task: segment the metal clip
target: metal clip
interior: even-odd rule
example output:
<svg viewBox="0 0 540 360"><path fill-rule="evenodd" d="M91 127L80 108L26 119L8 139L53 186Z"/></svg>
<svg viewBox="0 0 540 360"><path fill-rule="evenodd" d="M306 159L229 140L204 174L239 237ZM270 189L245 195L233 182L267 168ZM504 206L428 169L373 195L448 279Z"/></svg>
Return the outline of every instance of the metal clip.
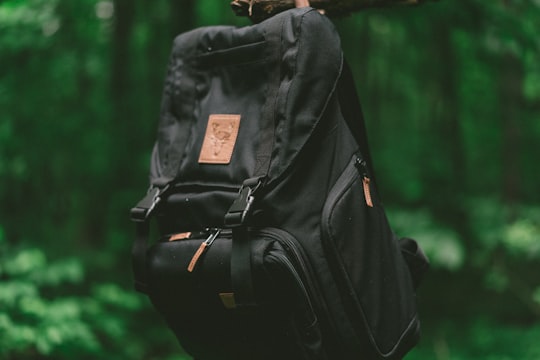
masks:
<svg viewBox="0 0 540 360"><path fill-rule="evenodd" d="M239 195L233 203L225 216L225 226L234 227L242 225L244 223L251 212L252 206L255 200L254 194L262 184L262 178L256 178L254 179L249 179L244 182L239 192Z"/></svg>
<svg viewBox="0 0 540 360"><path fill-rule="evenodd" d="M166 186L162 188L154 187L150 188L146 195L135 207L131 209L131 219L136 222L143 222L147 220L156 208L162 199L162 197L166 191L168 191L170 185L166 185Z"/></svg>

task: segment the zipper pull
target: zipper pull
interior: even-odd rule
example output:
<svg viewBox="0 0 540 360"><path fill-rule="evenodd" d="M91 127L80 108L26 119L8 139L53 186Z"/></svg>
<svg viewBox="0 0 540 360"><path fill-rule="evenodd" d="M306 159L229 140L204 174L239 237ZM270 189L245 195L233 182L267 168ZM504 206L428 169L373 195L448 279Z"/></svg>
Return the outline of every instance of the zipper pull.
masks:
<svg viewBox="0 0 540 360"><path fill-rule="evenodd" d="M201 243L201 244L193 256L187 268L188 272L193 272L193 271L201 256L205 253L215 240L217 238L221 231L220 229L214 229L214 230L208 237L205 241Z"/></svg>
<svg viewBox="0 0 540 360"><path fill-rule="evenodd" d="M365 200L368 207L373 207L373 203L371 195L370 186L370 178L366 176L364 176L362 180L364 193Z"/></svg>
<svg viewBox="0 0 540 360"><path fill-rule="evenodd" d="M374 207L372 198L371 194L370 183L371 179L369 178L367 168L367 164L365 160L358 158L356 158L355 163L355 165L360 172L362 177L362 182L365 201L367 206L370 207Z"/></svg>

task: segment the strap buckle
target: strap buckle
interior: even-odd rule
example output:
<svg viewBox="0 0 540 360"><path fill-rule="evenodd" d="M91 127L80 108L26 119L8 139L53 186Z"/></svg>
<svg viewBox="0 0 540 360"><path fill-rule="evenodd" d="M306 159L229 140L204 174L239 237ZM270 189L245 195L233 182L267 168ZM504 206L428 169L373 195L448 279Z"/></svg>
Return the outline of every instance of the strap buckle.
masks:
<svg viewBox="0 0 540 360"><path fill-rule="evenodd" d="M156 187L151 187L144 198L133 208L131 209L130 213L132 221L137 222L144 222L148 219L162 199L162 197L165 193L170 187L170 185L166 185L166 186L162 188Z"/></svg>
<svg viewBox="0 0 540 360"><path fill-rule="evenodd" d="M255 198L254 194L262 185L262 178L251 178L244 181L239 191L239 194L229 209L225 217L225 225L229 227L237 227L243 225L249 215L250 215Z"/></svg>

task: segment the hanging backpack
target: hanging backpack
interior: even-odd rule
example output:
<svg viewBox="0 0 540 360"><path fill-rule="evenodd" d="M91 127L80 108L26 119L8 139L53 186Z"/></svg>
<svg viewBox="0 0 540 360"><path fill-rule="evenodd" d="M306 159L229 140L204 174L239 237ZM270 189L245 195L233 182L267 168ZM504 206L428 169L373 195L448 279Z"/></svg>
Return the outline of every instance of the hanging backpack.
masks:
<svg viewBox="0 0 540 360"><path fill-rule="evenodd" d="M130 212L137 225L137 237L132 251L136 289L147 294L185 350L197 360L298 360L401 359L419 340L419 324L415 296L416 285L427 267L427 259L412 239L398 239L390 228L375 185L362 116L350 70L344 61L339 36L330 20L312 8L291 9L249 27L214 26L196 29L178 36L174 42L164 89L158 133L151 161L149 192ZM157 238L148 246L151 218L157 223Z"/></svg>

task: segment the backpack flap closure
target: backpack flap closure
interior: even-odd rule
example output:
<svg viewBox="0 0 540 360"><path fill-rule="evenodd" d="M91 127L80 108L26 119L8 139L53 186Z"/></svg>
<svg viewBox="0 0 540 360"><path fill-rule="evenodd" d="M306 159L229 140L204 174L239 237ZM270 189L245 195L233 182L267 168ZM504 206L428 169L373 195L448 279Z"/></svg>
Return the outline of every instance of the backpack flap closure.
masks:
<svg viewBox="0 0 540 360"><path fill-rule="evenodd" d="M339 36L329 20L312 8L301 8L281 13L259 24L241 28L222 26L200 28L181 35L175 40L164 91L157 142L152 161L151 182L157 182L161 177L174 178L175 185L190 184L217 184L238 187L245 179L268 175L269 183L289 168L311 135L334 92L341 71L342 59Z"/></svg>
<svg viewBox="0 0 540 360"><path fill-rule="evenodd" d="M135 222L143 222L147 221L162 199L165 194L169 189L171 185L167 185L162 188L154 187L150 188L144 198L140 200L134 208L132 208L130 212L131 220Z"/></svg>
<svg viewBox="0 0 540 360"><path fill-rule="evenodd" d="M292 18L291 27L283 31L282 38L283 48L281 80L275 110L275 142L269 174L269 182L273 181L290 168L318 125L327 106L335 91L342 70L343 58L340 37L330 20L312 8L293 9L294 12L304 12L303 16Z"/></svg>
<svg viewBox="0 0 540 360"><path fill-rule="evenodd" d="M236 227L244 224L251 211L252 206L255 200L254 194L259 189L262 184L262 179L258 178L254 178L245 180L239 192L238 196L229 209L225 217L225 225L229 227Z"/></svg>

